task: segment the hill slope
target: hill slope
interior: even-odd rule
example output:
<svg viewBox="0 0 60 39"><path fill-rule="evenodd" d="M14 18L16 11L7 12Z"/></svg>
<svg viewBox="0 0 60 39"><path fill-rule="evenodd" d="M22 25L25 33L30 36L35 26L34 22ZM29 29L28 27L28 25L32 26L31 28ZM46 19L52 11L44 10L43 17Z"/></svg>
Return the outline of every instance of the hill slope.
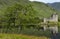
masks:
<svg viewBox="0 0 60 39"><path fill-rule="evenodd" d="M57 11L55 10L46 4L39 2L32 2L32 5L34 9L38 12L37 14L42 17L48 17L53 13Z"/></svg>
<svg viewBox="0 0 60 39"><path fill-rule="evenodd" d="M1 0L0 3L0 10L1 12L5 10L4 9L8 7L9 6L14 5L14 3L20 3L22 5L31 4L34 10L37 11L38 17L48 17L53 13L57 11L55 10L54 9L50 7L46 4L39 2L31 2L27 0ZM27 8L28 8L28 7L27 6Z"/></svg>

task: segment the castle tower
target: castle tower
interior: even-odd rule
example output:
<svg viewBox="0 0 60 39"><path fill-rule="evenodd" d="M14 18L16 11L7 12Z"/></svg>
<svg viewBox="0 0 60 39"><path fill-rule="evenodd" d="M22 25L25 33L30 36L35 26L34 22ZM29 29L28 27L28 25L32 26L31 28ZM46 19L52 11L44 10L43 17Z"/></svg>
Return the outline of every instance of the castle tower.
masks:
<svg viewBox="0 0 60 39"><path fill-rule="evenodd" d="M52 16L52 18L54 22L58 22L58 17L57 13L54 13Z"/></svg>

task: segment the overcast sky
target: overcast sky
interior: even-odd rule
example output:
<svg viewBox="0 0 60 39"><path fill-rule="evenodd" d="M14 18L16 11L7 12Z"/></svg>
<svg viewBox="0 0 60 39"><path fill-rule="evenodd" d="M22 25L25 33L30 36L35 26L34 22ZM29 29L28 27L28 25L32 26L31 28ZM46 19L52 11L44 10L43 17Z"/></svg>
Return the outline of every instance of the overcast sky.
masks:
<svg viewBox="0 0 60 39"><path fill-rule="evenodd" d="M56 2L60 2L60 0L29 0L32 1L38 1L46 3L51 3Z"/></svg>

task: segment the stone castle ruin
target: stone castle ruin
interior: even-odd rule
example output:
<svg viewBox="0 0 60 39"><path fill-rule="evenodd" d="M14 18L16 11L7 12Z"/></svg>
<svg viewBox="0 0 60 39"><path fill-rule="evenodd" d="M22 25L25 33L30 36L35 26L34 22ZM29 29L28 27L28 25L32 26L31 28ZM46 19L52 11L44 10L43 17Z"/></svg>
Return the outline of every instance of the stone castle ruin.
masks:
<svg viewBox="0 0 60 39"><path fill-rule="evenodd" d="M58 15L59 14L55 13L53 14L52 14L50 18L44 18L43 22L45 23L49 21L52 22L58 22ZM44 25L44 31L48 29L54 33L58 33L58 25L51 26L47 27Z"/></svg>
<svg viewBox="0 0 60 39"><path fill-rule="evenodd" d="M50 18L44 18L44 23L48 22L46 21L58 22L58 17L57 13L53 13L55 14L52 14Z"/></svg>

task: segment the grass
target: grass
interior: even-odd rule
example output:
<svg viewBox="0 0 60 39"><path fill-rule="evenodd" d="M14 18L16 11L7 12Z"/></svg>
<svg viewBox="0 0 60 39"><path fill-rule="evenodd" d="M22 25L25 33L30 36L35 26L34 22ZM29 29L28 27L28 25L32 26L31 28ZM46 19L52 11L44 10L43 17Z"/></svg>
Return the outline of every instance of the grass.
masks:
<svg viewBox="0 0 60 39"><path fill-rule="evenodd" d="M39 37L33 36L24 35L20 34L0 34L0 39L50 39L44 36Z"/></svg>

